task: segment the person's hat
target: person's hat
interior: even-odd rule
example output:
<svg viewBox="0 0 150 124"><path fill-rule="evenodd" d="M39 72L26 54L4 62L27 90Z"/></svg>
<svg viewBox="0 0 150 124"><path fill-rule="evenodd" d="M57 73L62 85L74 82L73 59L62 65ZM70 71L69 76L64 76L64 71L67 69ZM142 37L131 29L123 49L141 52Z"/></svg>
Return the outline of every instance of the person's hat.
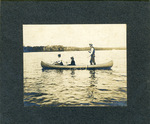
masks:
<svg viewBox="0 0 150 124"><path fill-rule="evenodd" d="M89 45L92 46L94 45L90 43Z"/></svg>
<svg viewBox="0 0 150 124"><path fill-rule="evenodd" d="M71 57L71 59L74 59L74 57Z"/></svg>

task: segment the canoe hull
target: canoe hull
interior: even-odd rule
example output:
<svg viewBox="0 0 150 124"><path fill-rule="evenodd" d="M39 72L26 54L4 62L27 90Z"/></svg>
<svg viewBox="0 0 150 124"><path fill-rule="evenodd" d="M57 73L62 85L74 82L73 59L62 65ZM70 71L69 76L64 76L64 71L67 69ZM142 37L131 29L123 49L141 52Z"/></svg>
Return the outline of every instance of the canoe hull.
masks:
<svg viewBox="0 0 150 124"><path fill-rule="evenodd" d="M92 65L80 66L73 66L59 65L54 65L47 63L46 63L42 61L41 60L41 65L43 69L86 69L90 70L99 69L111 69L111 68L113 65L113 61L110 61L106 63L96 65Z"/></svg>

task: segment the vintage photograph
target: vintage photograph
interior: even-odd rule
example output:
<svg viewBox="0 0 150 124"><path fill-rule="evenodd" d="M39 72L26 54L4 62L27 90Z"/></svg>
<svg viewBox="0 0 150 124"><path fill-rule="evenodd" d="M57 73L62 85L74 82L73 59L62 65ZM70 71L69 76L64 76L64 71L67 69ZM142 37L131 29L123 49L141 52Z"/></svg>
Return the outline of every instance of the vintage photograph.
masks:
<svg viewBox="0 0 150 124"><path fill-rule="evenodd" d="M127 38L127 24L23 24L23 75L24 107L33 107L37 106L42 107L100 107L123 106L127 106Z"/></svg>

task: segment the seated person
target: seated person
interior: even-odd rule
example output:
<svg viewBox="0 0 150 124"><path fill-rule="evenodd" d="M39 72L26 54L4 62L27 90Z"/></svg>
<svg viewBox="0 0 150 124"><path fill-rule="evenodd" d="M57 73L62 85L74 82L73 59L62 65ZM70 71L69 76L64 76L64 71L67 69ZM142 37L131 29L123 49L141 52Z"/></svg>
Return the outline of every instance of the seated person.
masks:
<svg viewBox="0 0 150 124"><path fill-rule="evenodd" d="M61 58L61 54L58 54L58 61L57 61L53 64L58 65L63 65L62 59Z"/></svg>
<svg viewBox="0 0 150 124"><path fill-rule="evenodd" d="M74 57L71 57L71 64L67 64L70 65L75 65Z"/></svg>

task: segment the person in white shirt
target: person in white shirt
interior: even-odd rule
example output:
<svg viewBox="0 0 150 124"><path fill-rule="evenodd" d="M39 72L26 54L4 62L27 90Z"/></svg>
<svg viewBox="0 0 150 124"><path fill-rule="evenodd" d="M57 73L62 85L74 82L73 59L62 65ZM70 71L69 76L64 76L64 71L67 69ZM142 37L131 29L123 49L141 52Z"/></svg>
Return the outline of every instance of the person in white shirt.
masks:
<svg viewBox="0 0 150 124"><path fill-rule="evenodd" d="M91 49L89 52L91 57L90 62L91 66L92 64L96 65L95 60L95 47L94 49L93 44L89 44L89 45Z"/></svg>
<svg viewBox="0 0 150 124"><path fill-rule="evenodd" d="M58 65L63 65L62 59L61 58L61 54L58 54L58 61L57 61L53 64Z"/></svg>

